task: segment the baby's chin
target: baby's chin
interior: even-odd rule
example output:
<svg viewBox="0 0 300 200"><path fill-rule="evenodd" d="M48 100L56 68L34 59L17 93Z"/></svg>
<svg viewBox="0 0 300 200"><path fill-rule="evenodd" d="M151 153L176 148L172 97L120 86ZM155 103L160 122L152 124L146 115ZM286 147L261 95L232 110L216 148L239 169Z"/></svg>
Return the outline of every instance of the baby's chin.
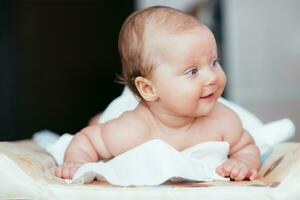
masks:
<svg viewBox="0 0 300 200"><path fill-rule="evenodd" d="M214 102L210 102L209 104L201 105L199 107L195 114L196 117L199 117L206 116L212 113L215 107L216 101L212 101Z"/></svg>

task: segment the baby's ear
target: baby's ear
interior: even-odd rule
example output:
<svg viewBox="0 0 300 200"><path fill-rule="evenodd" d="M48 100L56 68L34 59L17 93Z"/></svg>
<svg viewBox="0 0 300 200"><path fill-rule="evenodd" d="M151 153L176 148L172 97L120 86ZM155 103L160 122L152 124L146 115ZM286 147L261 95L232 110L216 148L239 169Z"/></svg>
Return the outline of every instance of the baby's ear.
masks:
<svg viewBox="0 0 300 200"><path fill-rule="evenodd" d="M135 78L135 85L140 94L144 100L149 101L153 101L157 100L157 95L154 87L151 81L143 77L139 77L141 76Z"/></svg>

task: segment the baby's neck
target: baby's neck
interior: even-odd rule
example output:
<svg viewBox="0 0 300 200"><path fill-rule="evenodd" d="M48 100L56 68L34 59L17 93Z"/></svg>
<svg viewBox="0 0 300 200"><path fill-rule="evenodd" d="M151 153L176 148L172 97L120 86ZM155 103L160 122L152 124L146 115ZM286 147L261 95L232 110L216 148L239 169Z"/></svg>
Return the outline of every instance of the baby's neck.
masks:
<svg viewBox="0 0 300 200"><path fill-rule="evenodd" d="M149 112L150 116L154 121L156 123L166 128L175 129L189 129L194 123L196 119L195 117L189 117L174 115L176 114L167 111L159 107L152 105L143 104L142 106L144 106Z"/></svg>

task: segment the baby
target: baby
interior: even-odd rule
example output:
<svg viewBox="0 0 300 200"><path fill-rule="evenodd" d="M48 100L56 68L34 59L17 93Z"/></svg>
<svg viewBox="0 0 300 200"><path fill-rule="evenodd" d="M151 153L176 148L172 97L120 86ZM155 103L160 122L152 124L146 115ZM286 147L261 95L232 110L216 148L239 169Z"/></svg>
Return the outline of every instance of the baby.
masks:
<svg viewBox="0 0 300 200"><path fill-rule="evenodd" d="M65 153L64 164L58 167L55 172L56 176L63 178L72 178L77 169L84 163L110 159L152 139L162 139L179 151L186 149L199 143L210 141L226 141L230 144L229 159L215 170L220 175L234 180L255 179L260 165L259 151L252 138L242 127L240 119L232 110L217 101L224 89L226 81L225 75L218 61L216 42L212 33L206 26L193 17L173 8L155 6L136 12L129 16L122 26L119 37L119 48L123 69L122 81L127 84L130 88L141 100L136 110L126 112L118 118L105 123L86 127L74 136Z"/></svg>

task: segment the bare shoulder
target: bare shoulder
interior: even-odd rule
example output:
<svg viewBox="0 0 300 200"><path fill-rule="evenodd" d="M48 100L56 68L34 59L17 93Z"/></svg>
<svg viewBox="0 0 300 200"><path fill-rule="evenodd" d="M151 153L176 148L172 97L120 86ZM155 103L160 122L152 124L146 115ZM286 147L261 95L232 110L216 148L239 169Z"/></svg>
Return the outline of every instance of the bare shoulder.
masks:
<svg viewBox="0 0 300 200"><path fill-rule="evenodd" d="M218 123L218 124L222 130L223 137L224 141L228 141L229 142L231 146L236 144L239 141L243 134L243 129L241 121L237 114L235 112L225 105L221 103L217 102L216 107L212 115L217 119Z"/></svg>
<svg viewBox="0 0 300 200"><path fill-rule="evenodd" d="M149 138L149 130L145 121L137 113L135 109L134 111L130 111L123 114L118 118L110 121L106 123L102 126L103 135L102 136L106 146L110 153L114 156L116 156L147 141Z"/></svg>

